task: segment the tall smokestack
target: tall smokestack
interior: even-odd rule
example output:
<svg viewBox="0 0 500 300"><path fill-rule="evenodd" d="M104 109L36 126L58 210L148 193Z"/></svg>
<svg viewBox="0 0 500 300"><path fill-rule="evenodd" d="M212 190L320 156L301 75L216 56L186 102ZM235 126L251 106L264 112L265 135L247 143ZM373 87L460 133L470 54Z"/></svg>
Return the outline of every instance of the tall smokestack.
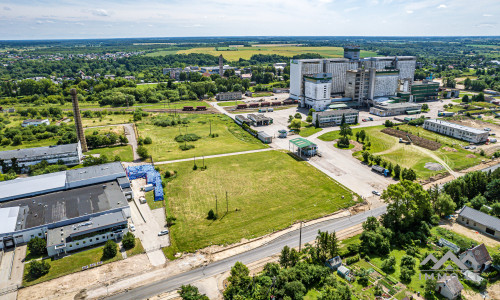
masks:
<svg viewBox="0 0 500 300"><path fill-rule="evenodd" d="M74 117L77 134L78 139L80 142L82 150L82 152L87 152L88 150L82 124L81 114L80 113L77 95L76 89L72 88L70 92L72 99Z"/></svg>
<svg viewBox="0 0 500 300"><path fill-rule="evenodd" d="M219 57L219 74L222 78L223 76L223 57L222 53Z"/></svg>

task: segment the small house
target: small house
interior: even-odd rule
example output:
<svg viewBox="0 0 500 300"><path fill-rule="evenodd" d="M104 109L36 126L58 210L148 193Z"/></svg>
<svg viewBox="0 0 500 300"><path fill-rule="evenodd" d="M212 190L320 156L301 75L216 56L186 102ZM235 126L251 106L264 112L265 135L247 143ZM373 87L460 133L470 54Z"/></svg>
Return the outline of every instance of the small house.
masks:
<svg viewBox="0 0 500 300"><path fill-rule="evenodd" d="M439 293L443 296L448 299L454 299L458 298L461 294L461 292L464 288L456 276L445 276L437 281L436 290Z"/></svg>
<svg viewBox="0 0 500 300"><path fill-rule="evenodd" d="M492 263L492 259L489 253L484 244L482 244L475 247L469 249L465 251L459 255L460 260L463 261L466 266L473 269L476 272L482 272L489 268Z"/></svg>
<svg viewBox="0 0 500 300"><path fill-rule="evenodd" d="M331 269L331 270L336 271L341 265L342 267L342 260L339 255L335 257L330 259L325 262L325 265Z"/></svg>

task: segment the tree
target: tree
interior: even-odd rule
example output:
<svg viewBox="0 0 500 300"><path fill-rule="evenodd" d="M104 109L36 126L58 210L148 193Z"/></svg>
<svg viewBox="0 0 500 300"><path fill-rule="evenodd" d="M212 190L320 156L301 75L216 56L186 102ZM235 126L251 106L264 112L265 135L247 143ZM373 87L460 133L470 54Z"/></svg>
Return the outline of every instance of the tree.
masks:
<svg viewBox="0 0 500 300"><path fill-rule="evenodd" d="M413 274L412 270L411 270L407 267L401 267L400 270L400 279L403 283L407 283L411 282L411 278Z"/></svg>
<svg viewBox="0 0 500 300"><path fill-rule="evenodd" d="M338 245L338 240L335 232L329 233L327 231L323 232L319 230L316 240L316 246L314 254L314 260L320 263L324 263L328 259L332 258L338 255L339 246Z"/></svg>
<svg viewBox="0 0 500 300"><path fill-rule="evenodd" d="M35 260L28 264L30 265L29 266L28 273L31 279L36 279L48 273L51 267L51 265L45 260Z"/></svg>
<svg viewBox="0 0 500 300"><path fill-rule="evenodd" d="M285 268L288 267L289 263L290 249L288 246L285 246L282 250L279 258L279 262L281 266L281 267Z"/></svg>
<svg viewBox="0 0 500 300"><path fill-rule="evenodd" d="M297 280L295 281L285 283L284 288L285 295L290 297L292 299L303 299L303 298L307 291L303 283Z"/></svg>
<svg viewBox="0 0 500 300"><path fill-rule="evenodd" d="M370 153L368 151L364 151L362 154L363 160L365 163L369 163L369 161Z"/></svg>
<svg viewBox="0 0 500 300"><path fill-rule="evenodd" d="M105 245L103 249L103 258L106 259L110 259L116 256L117 252L117 243L112 240L108 240L105 244Z"/></svg>
<svg viewBox="0 0 500 300"><path fill-rule="evenodd" d="M398 179L400 178L401 166L400 168L399 164L395 164L397 165L394 168L394 176L397 180Z"/></svg>
<svg viewBox="0 0 500 300"><path fill-rule="evenodd" d="M146 144L152 144L152 139L150 137L146 137L144 140L144 144L148 145Z"/></svg>
<svg viewBox="0 0 500 300"><path fill-rule="evenodd" d="M299 119L293 119L290 125L288 126L292 129L300 129L302 125L302 121Z"/></svg>
<svg viewBox="0 0 500 300"><path fill-rule="evenodd" d="M315 123L315 127L318 128L320 127L319 121L319 117L317 117Z"/></svg>
<svg viewBox="0 0 500 300"><path fill-rule="evenodd" d="M393 127L394 125L394 123L392 121L388 120L386 120L384 124L385 127Z"/></svg>
<svg viewBox="0 0 500 300"><path fill-rule="evenodd" d="M424 111L427 111L429 108L428 104L424 103L421 108L423 112Z"/></svg>
<svg viewBox="0 0 500 300"><path fill-rule="evenodd" d="M480 210L482 206L486 204L487 202L486 198L485 197L481 195L477 195L471 200L471 204L472 208L477 209L475 210Z"/></svg>
<svg viewBox="0 0 500 300"><path fill-rule="evenodd" d="M359 277L357 279L358 283L365 287L367 286L369 282L369 278L368 273L367 271L363 269L359 275Z"/></svg>
<svg viewBox="0 0 500 300"><path fill-rule="evenodd" d="M401 179L402 178L404 180L408 180L412 181L416 180L416 174L414 170L412 169L407 169L405 168L402 173Z"/></svg>
<svg viewBox="0 0 500 300"><path fill-rule="evenodd" d="M179 294L182 299L185 300L209 300L209 298L205 295L200 293L197 287L190 285L182 285L180 291L179 289Z"/></svg>
<svg viewBox="0 0 500 300"><path fill-rule="evenodd" d="M176 218L172 216L168 216L166 219L167 227L169 227L175 224Z"/></svg>
<svg viewBox="0 0 500 300"><path fill-rule="evenodd" d="M27 246L30 252L31 253L35 255L42 255L46 253L46 240L38 237L34 237L28 242Z"/></svg>
<svg viewBox="0 0 500 300"><path fill-rule="evenodd" d="M364 129L360 131L360 138L363 143L366 137L366 133Z"/></svg>
<svg viewBox="0 0 500 300"><path fill-rule="evenodd" d="M346 124L346 120L345 115L344 113L342 116L341 122L341 126L345 124Z"/></svg>
<svg viewBox="0 0 500 300"><path fill-rule="evenodd" d="M210 209L208 213L207 219L210 220L216 220L217 218L216 214L214 213L213 209Z"/></svg>
<svg viewBox="0 0 500 300"><path fill-rule="evenodd" d="M357 131L355 135L357 143L358 142L359 142L360 135L360 131Z"/></svg>
<svg viewBox="0 0 500 300"><path fill-rule="evenodd" d="M143 146L139 146L136 151L140 158L143 159L147 159L149 156L148 149Z"/></svg>
<svg viewBox="0 0 500 300"><path fill-rule="evenodd" d="M468 95L464 95L462 98L462 103L468 103L469 102L469 98Z"/></svg>
<svg viewBox="0 0 500 300"><path fill-rule="evenodd" d="M491 205L492 211L491 209L491 214L495 216L500 217L500 202L498 202Z"/></svg>
<svg viewBox="0 0 500 300"><path fill-rule="evenodd" d="M22 144L22 137L19 135L15 135L12 139L12 146L17 146Z"/></svg>
<svg viewBox="0 0 500 300"><path fill-rule="evenodd" d="M471 80L468 76L464 81L464 85L465 89L470 89L471 85ZM462 97L462 102L465 102L467 101L463 101L463 99Z"/></svg>
<svg viewBox="0 0 500 300"><path fill-rule="evenodd" d="M306 118L306 122L311 123L312 123L312 116L307 116Z"/></svg>
<svg viewBox="0 0 500 300"><path fill-rule="evenodd" d="M302 119L302 115L300 113L296 113L294 116L295 119L297 119L301 120Z"/></svg>
<svg viewBox="0 0 500 300"><path fill-rule="evenodd" d="M444 216L452 214L456 208L456 204L451 197L447 194L443 192L441 193L440 193L436 200L434 205L434 209L439 216Z"/></svg>
<svg viewBox="0 0 500 300"><path fill-rule="evenodd" d="M125 249L131 249L135 247L135 237L133 233L129 232L127 232L124 236L122 240L122 244Z"/></svg>
<svg viewBox="0 0 500 300"><path fill-rule="evenodd" d="M435 292L437 282L436 279L432 278L428 278L425 282L425 294L427 297L428 298L432 299Z"/></svg>
<svg viewBox="0 0 500 300"><path fill-rule="evenodd" d="M500 198L500 179L495 179L493 180L487 184L486 188L485 197L491 200L499 200Z"/></svg>
<svg viewBox="0 0 500 300"><path fill-rule="evenodd" d="M387 273L393 273L395 270L396 261L395 257L391 255L386 260L385 258L382 262L382 270L386 272Z"/></svg>
<svg viewBox="0 0 500 300"><path fill-rule="evenodd" d="M229 284L224 293L224 299L235 299L234 296L238 295L242 297L236 299L243 299L248 298L246 292L250 285L251 281L249 274L249 270L244 264L240 262L236 262L234 266L231 268L230 275L227 280L228 280Z"/></svg>
<svg viewBox="0 0 500 300"><path fill-rule="evenodd" d="M495 252L497 253L493 253L491 257L492 257L492 261L493 265L499 266L500 264L500 252Z"/></svg>

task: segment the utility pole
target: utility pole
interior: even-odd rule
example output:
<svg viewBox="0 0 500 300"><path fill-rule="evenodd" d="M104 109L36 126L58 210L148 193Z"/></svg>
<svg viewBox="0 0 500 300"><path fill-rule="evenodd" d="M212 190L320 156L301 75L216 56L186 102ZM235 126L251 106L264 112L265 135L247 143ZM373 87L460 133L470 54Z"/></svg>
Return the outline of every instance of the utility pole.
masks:
<svg viewBox="0 0 500 300"><path fill-rule="evenodd" d="M228 194L226 190L226 204L227 208L226 209L226 213L228 213Z"/></svg>
<svg viewBox="0 0 500 300"><path fill-rule="evenodd" d="M301 252L301 242L302 226L302 221L300 222L299 237L299 252Z"/></svg>
<svg viewBox="0 0 500 300"><path fill-rule="evenodd" d="M203 168L205 168L204 159L204 155L203 158Z"/></svg>

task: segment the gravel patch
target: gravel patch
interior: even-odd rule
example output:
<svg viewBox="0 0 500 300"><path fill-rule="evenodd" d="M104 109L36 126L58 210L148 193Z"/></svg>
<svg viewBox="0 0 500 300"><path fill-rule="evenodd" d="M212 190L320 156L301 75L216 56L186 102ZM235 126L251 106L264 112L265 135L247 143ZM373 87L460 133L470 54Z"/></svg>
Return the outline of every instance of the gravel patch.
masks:
<svg viewBox="0 0 500 300"><path fill-rule="evenodd" d="M441 164L437 163L427 162L429 163L426 163L424 167L429 170L434 171L438 171L444 169L444 168Z"/></svg>

